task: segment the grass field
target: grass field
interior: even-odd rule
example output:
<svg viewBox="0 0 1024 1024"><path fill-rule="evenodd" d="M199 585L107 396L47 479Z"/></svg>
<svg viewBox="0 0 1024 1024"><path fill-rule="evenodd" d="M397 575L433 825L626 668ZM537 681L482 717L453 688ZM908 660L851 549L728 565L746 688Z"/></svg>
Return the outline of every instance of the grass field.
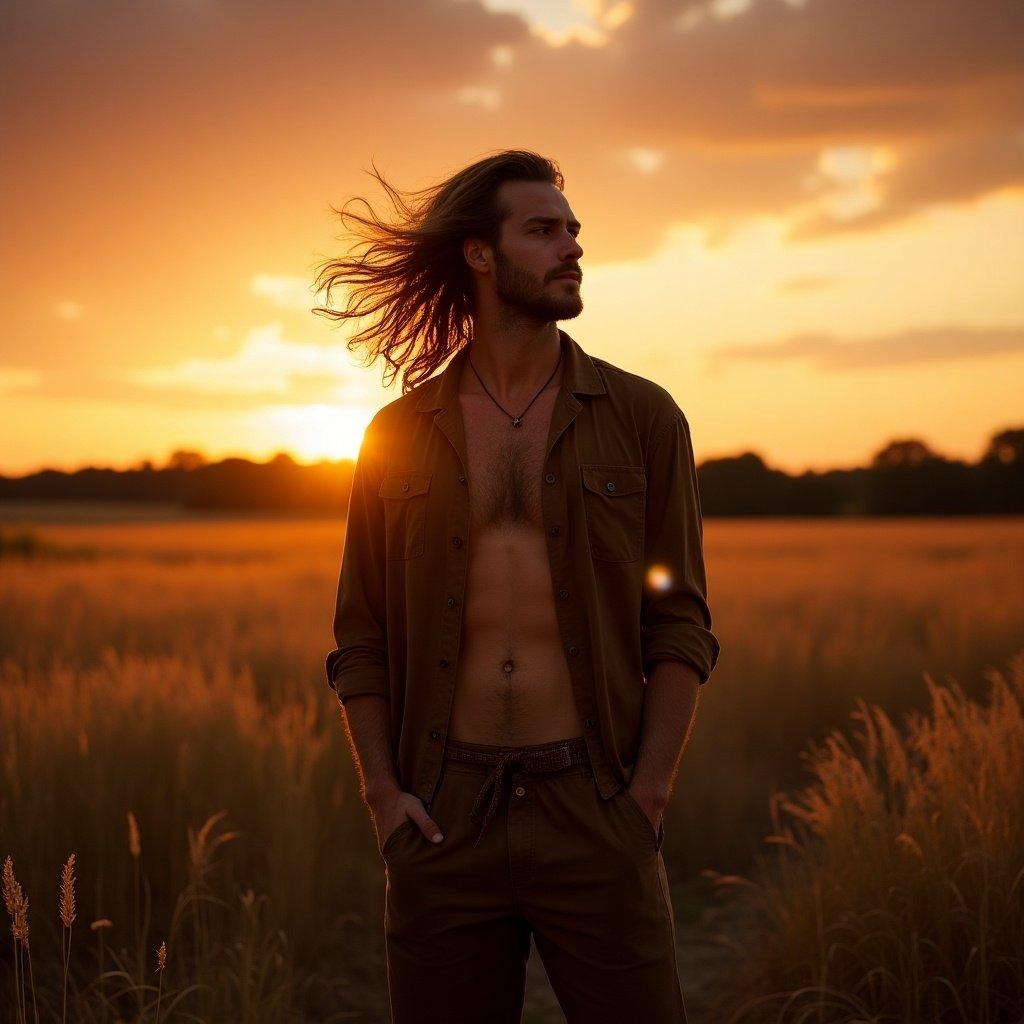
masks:
<svg viewBox="0 0 1024 1024"><path fill-rule="evenodd" d="M162 1021L183 985L199 984L179 1005L207 1021L385 1020L382 945L383 868L350 762L336 701L323 678L345 524L321 519L109 515L109 509L8 508L0 514L0 853L8 855L30 905L33 986L43 1020L61 1019L62 934L57 895L62 864L76 852L78 916L72 930L68 1020L154 1019L159 984ZM1024 520L705 521L711 611L723 656L705 688L666 819L665 853L678 912L680 970L692 1023L740 984L735 958L708 945L712 930L722 929L750 967L744 986L792 984L836 959L820 950L826 928L806 929L817 914L865 916L875 892L891 931L899 933L900 915L884 899L893 870L904 882L923 937L948 928L948 902L935 897L963 856L1024 857L1021 837L980 794L1024 801L1024 730L1014 718L1014 689L987 718L991 668L1004 669L1024 645ZM885 792L900 763L915 781L905 787L930 814L972 799L975 814L992 811L971 833L938 830L912 882L867 839L907 812L865 794ZM858 777L856 766L871 760L835 745L814 760L801 754L835 728L854 733L859 700L883 709L891 723L886 757ZM906 750L926 741L953 750L945 762L912 759L894 738L907 712L936 709L927 677L939 684L955 680L964 692L941 726L907 733ZM1024 888L1003 863L987 863L990 870L963 898L997 896L985 919L990 945L1009 940L997 924ZM801 869L764 857L784 844L762 840L787 833L772 794L802 790L815 807L845 807L844 815L792 814ZM870 1002L938 988L927 977L880 995L860 992L861 1008L778 1020L890 1020ZM764 886L760 905L732 899L727 913L714 876L756 871ZM949 970L924 955L901 966L904 946L894 939L871 948L896 973ZM529 1021L559 1021L533 954ZM16 954L8 943L0 983L4 1008L15 1003ZM971 1016L920 1016L921 1020L1001 1021L998 993ZM774 935L772 955L753 964L743 940ZM1018 944L974 953L971 965L1021 952ZM848 861L862 850L880 855L851 875ZM826 985L854 985L858 968L849 965ZM167 940L167 971L155 972L157 946ZM962 989L991 976L965 972ZM137 844L129 844L129 811L138 825ZM961 744L956 723L970 720L969 736ZM100 950L110 977L98 985ZM817 843L832 857L806 853Z"/></svg>

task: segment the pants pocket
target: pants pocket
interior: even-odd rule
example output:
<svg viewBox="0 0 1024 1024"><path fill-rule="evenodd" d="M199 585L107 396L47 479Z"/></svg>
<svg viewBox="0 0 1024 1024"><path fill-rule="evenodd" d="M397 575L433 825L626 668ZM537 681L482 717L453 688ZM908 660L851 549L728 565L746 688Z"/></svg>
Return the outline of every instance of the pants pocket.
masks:
<svg viewBox="0 0 1024 1024"><path fill-rule="evenodd" d="M653 846L655 852L660 851L664 838L664 823L663 816L656 829L644 810L637 802L625 786L618 793L623 797L624 803L631 811L637 823Z"/></svg>
<svg viewBox="0 0 1024 1024"><path fill-rule="evenodd" d="M408 817L390 832L379 849L381 856L385 858L389 855L393 848L395 841L411 828L414 827L419 828L418 824L411 818Z"/></svg>

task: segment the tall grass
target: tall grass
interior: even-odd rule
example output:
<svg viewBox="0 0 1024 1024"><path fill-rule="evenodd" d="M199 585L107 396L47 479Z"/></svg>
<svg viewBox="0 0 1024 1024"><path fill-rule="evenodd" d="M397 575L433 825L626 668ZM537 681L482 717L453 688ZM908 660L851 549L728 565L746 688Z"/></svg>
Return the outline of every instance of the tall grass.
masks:
<svg viewBox="0 0 1024 1024"><path fill-rule="evenodd" d="M216 894L209 878L217 847L236 838L235 833L215 831L223 814L211 815L199 830L189 835L190 874L186 887L179 893L155 957L155 968L147 967L151 925L135 901L132 919L120 934L132 933L133 945L107 949L106 932L114 928L110 919L96 919L90 926L99 940L95 958L87 957L71 980L70 1004L73 1021L159 1021L174 1014L194 1021L260 1024L300 1019L294 1005L291 954L281 934L266 928L253 890L247 890L232 906ZM13 859L7 854L3 870L3 888L14 944L13 1018L16 1024L68 1019L71 950L76 911L74 864L76 854L71 853L61 872L57 916L62 926L60 996L55 995L56 982L43 984L37 1000L28 914L29 900L15 874ZM141 842L134 816L129 812L128 848L137 866L142 854ZM168 941L178 951L168 973ZM165 996L164 973L172 975ZM31 1001L25 978L26 964L31 988Z"/></svg>
<svg viewBox="0 0 1024 1024"><path fill-rule="evenodd" d="M295 1001L315 1021L346 1012L381 1020L386 999L381 958L382 867L357 786L336 702L323 681L345 524L337 520L217 520L34 525L33 557L5 556L0 563L0 854L11 852L32 905L37 950L35 981L40 994L61 992L60 927L51 901L55 880L70 849L83 884L78 913L91 929L87 943L76 932L68 967L69 993L108 969L123 969L137 985L163 981L162 1020L170 989L191 977L190 949L170 940L167 929L192 872L187 837L215 814L237 838L222 846L210 891L223 899L221 937L242 932L241 899L250 890L259 913L259 940L283 934L279 951L295 966ZM807 740L843 723L858 697L898 714L929 701L921 670L973 680L985 665L1007 658L1024 634L1024 595L1018 577L1024 554L1022 521L776 522L707 522L705 536L716 631L723 642L722 659L706 690L666 816L665 854L675 885L691 888L676 904L684 918L709 896L699 868L745 872L772 820L769 793L801 782L799 752ZM166 978L153 976L154 942L167 938ZM141 836L143 857L132 856L126 830L130 811ZM95 551L93 560L46 556L57 549ZM0 989L14 977L1 944Z"/></svg>
<svg viewBox="0 0 1024 1024"><path fill-rule="evenodd" d="M799 751L806 740L842 723L858 697L881 704L894 715L928 703L920 673L951 674L973 685L984 667L1008 659L1024 634L1024 590L1018 583L1024 556L1024 520L952 520L707 522L705 537L712 605L723 651L716 673L705 689L669 813L665 851L681 876L695 878L703 865L742 871L770 823L767 794L800 781ZM0 567L0 656L40 680L52 672L99 667L111 651L120 658L155 659L180 679L192 674L252 676L252 692L259 705L279 710L298 701L313 715L311 727L331 745L343 786L351 783L338 710L323 678L323 659L333 643L331 624L345 524L336 520L218 521L138 522L35 527L42 539L66 547L88 547L102 553L96 561L6 560ZM230 804L210 802L207 812Z"/></svg>
<svg viewBox="0 0 1024 1024"><path fill-rule="evenodd" d="M376 921L383 880L370 823L354 782L345 780L352 769L338 722L330 731L316 726L317 693L270 710L257 699L251 674L221 670L210 675L176 658L121 657L109 649L96 667L24 672L8 660L0 669L0 852L13 854L21 884L39 909L54 890L55 856L75 848L77 870L90 884L79 900L86 919L113 922L101 931L107 959L139 997L136 1015L152 994L146 987L155 941L167 938L169 958L164 991L173 978L188 979L212 1005L235 1006L300 963L306 988L289 994L296 1007L376 1007L381 994L373 987L360 992L352 978L369 969L382 941L368 923ZM44 956L35 960L37 986L60 993L60 969L39 977L40 964L60 963L61 940L45 909L35 919ZM70 983L85 986L99 964L83 958L81 947L69 970ZM187 941L176 940L171 927L183 928L180 892L189 896ZM252 1017L209 1015L205 1021L264 1020L254 1007ZM209 852L220 844L222 855L214 874ZM212 816L224 825L213 835L205 824ZM361 951L355 967L344 950Z"/></svg>
<svg viewBox="0 0 1024 1024"><path fill-rule="evenodd" d="M751 912L750 928L739 941L734 993L716 1009L714 1020L844 1024L938 1022L1002 1024L1024 1020L1024 650L1012 659L1008 674L990 670L987 701L970 701L954 681L943 686L926 677L931 710L910 713L900 730L882 708L859 701L853 716L860 725L852 740L835 730L821 744L811 743L805 756L814 781L796 795L776 794L772 804L774 830L767 840L775 852L762 855L752 877L707 874Z"/></svg>

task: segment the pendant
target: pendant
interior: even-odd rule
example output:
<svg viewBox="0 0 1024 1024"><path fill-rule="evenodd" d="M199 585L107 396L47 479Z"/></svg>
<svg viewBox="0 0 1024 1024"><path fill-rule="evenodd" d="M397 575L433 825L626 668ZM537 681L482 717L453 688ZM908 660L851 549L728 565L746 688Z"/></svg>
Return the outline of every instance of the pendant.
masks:
<svg viewBox="0 0 1024 1024"><path fill-rule="evenodd" d="M521 424L521 417L515 417L512 421L512 426L518 428Z"/></svg>

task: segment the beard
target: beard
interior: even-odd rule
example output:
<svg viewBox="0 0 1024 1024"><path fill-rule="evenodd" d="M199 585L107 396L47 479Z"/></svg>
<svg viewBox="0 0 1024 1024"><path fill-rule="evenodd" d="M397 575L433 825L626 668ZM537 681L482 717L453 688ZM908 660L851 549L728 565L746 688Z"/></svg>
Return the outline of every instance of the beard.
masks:
<svg viewBox="0 0 1024 1024"><path fill-rule="evenodd" d="M497 296L510 310L541 322L546 322L575 318L582 312L583 304L579 289L556 292L545 287L544 282L510 261L496 247L495 252L496 275L495 280Z"/></svg>

